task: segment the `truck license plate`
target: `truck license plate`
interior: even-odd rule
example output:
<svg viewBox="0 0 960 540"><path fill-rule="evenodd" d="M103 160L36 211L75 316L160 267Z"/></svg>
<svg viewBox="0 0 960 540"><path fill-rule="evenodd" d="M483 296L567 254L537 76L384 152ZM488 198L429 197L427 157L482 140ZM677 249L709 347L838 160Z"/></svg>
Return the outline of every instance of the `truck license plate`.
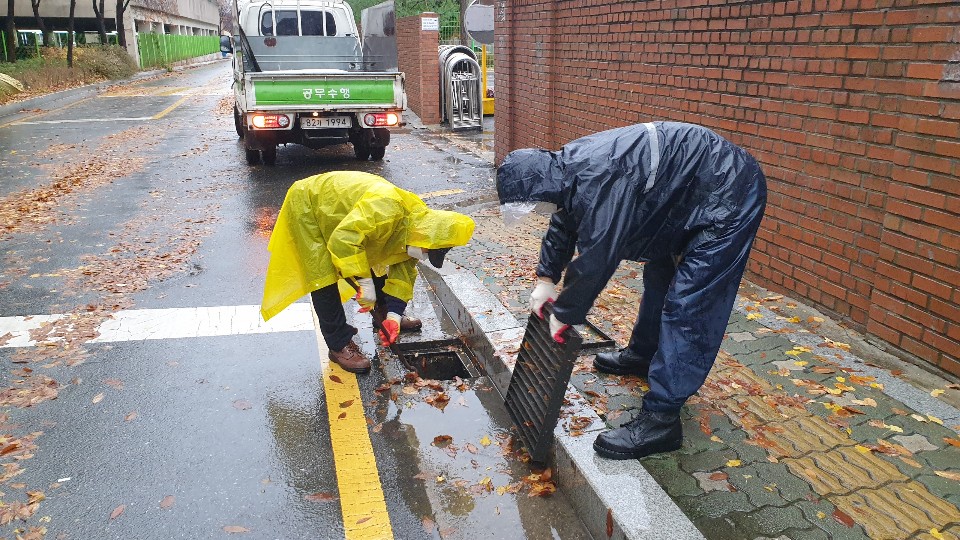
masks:
<svg viewBox="0 0 960 540"><path fill-rule="evenodd" d="M352 117L348 116L334 116L330 117L301 117L301 128L306 129L337 128L348 128L352 127Z"/></svg>

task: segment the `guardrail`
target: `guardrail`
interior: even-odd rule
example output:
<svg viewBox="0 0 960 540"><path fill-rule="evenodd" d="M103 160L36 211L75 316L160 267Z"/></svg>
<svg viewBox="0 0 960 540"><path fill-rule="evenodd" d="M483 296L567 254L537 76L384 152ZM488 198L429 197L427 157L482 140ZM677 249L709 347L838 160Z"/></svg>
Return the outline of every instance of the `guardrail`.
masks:
<svg viewBox="0 0 960 540"><path fill-rule="evenodd" d="M195 36L148 33L139 33L137 36L141 68L168 66L177 61L198 57L219 52L220 48L219 41L219 36Z"/></svg>

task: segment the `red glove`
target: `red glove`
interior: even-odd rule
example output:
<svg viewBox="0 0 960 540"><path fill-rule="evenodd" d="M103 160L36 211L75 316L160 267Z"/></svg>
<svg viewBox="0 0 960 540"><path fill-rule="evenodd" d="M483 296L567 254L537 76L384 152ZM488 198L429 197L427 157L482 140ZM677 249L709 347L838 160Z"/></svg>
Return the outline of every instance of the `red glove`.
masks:
<svg viewBox="0 0 960 540"><path fill-rule="evenodd" d="M565 339L562 335L570 326L570 325L563 323L556 318L555 315L551 314L549 320L549 327L553 340L560 344L565 344Z"/></svg>
<svg viewBox="0 0 960 540"><path fill-rule="evenodd" d="M381 343L384 347L388 347L396 342L400 331L400 315L393 313L388 313L387 318L382 323L379 332Z"/></svg>

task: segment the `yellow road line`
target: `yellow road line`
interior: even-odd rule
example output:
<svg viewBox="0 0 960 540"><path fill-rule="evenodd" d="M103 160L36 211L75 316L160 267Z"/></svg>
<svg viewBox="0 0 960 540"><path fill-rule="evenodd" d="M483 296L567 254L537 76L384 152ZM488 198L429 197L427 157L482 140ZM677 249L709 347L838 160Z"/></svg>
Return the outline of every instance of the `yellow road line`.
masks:
<svg viewBox="0 0 960 540"><path fill-rule="evenodd" d="M317 334L327 406L331 438L346 540L390 540L394 538L364 413L362 400L356 376L344 370L328 359L326 345L317 328Z"/></svg>
<svg viewBox="0 0 960 540"><path fill-rule="evenodd" d="M176 94L184 91L189 89L191 87L161 87L153 92L153 95L158 96L167 96Z"/></svg>
<svg viewBox="0 0 960 540"><path fill-rule="evenodd" d="M418 196L422 199L426 199L434 197L449 195L458 194L463 192L463 189L447 189L426 193Z"/></svg>
<svg viewBox="0 0 960 540"><path fill-rule="evenodd" d="M84 98L72 103L57 108L46 110L42 112L0 124L0 128L1 128L24 121L31 120L41 117L54 112L58 112L75 106L90 100L95 96Z"/></svg>
<svg viewBox="0 0 960 540"><path fill-rule="evenodd" d="M168 107L164 110L157 114L152 117L152 119L157 120L162 118L173 110L178 107L182 104L192 96L184 96Z"/></svg>

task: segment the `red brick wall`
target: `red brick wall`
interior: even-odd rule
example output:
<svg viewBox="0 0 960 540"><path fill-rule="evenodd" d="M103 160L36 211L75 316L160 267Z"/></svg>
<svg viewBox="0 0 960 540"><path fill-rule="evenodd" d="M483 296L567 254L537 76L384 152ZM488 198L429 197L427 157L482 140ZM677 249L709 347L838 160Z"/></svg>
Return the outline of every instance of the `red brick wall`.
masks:
<svg viewBox="0 0 960 540"><path fill-rule="evenodd" d="M420 15L397 19L397 42L399 54L399 70L405 73L405 83L409 109L416 113L424 124L437 124L441 122L439 103L439 62L438 58L439 30L422 30L421 18L439 17L436 13L424 13Z"/></svg>
<svg viewBox="0 0 960 540"><path fill-rule="evenodd" d="M808 299L851 325L893 344L896 348L960 376L960 74L960 5L954 0L773 0L765 2L668 0L649 2L601 0L496 0L497 120L495 149L498 162L512 149L534 146L556 149L569 140L600 130L650 120L686 121L708 126L755 154L769 179L769 204L749 269L754 282Z"/></svg>

